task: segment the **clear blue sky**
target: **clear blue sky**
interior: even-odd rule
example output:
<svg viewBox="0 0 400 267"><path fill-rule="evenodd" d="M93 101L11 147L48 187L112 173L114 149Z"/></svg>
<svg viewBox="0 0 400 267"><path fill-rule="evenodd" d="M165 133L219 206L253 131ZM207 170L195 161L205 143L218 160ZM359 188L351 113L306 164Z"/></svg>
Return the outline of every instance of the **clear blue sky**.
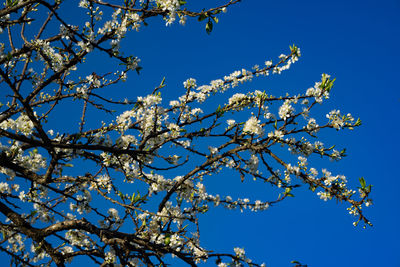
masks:
<svg viewBox="0 0 400 267"><path fill-rule="evenodd" d="M221 15L211 35L207 35L204 29L205 23L189 19L184 27L177 23L166 28L160 18L148 20L149 25L137 33L131 32L122 45L123 49L139 57L143 68L139 76L132 72L121 90L112 92L114 99L127 97L134 100L136 96L149 94L165 75L167 86L162 93L166 99L173 99L183 93L182 82L190 77L196 78L199 84L207 83L243 67L249 69L256 64L262 65L265 60L275 59L282 53L288 53L289 45L295 44L301 48L302 57L290 70L278 77L257 79L245 86L249 90L273 90L275 94L287 92L302 92L319 80L322 73L328 73L337 79L330 99L319 110L326 113L335 108L362 119L363 125L353 131L331 132L322 136L327 142L347 148L348 156L339 162L328 162L321 166L347 176L355 188L359 177L364 177L373 187L374 205L365 213L375 226L365 229L352 226L353 219L346 211L347 206L338 204L334 201L325 202L307 190L299 190L294 198L288 200L263 212L255 213L227 211L221 208L213 210L202 218L201 234L204 247L221 252L233 252L233 247L244 247L248 257L258 262L266 262L269 267L291 266L290 261L297 260L312 267L349 266L400 266L400 232L399 228L400 212L398 191L400 187L400 176L396 170L399 164L399 140L400 90L399 86L400 0L367 1L346 1L244 0ZM241 188L240 178L224 177L218 185L224 190L231 189L239 195ZM83 78L93 71L100 73L108 71L100 59L82 74ZM204 7L211 7L224 1L201 0L191 5L200 10ZM264 193L258 188L250 188L257 197Z"/></svg>
<svg viewBox="0 0 400 267"><path fill-rule="evenodd" d="M210 217L203 220L202 231L203 244L210 249L232 251L233 246L244 246L249 257L261 262L265 261L268 266L290 266L289 261L295 259L312 266L400 266L400 234L399 225L400 213L398 191L400 184L400 176L396 170L399 163L399 138L400 92L398 79L400 75L398 46L400 42L400 1L294 1L245 0L224 13L210 36L205 33L204 24L189 19L186 26L174 25L166 29L158 19L131 38L128 44L142 61L143 71L139 77L133 77L131 82L135 89L129 90L129 95L153 88L163 76L168 77L164 95L172 98L181 94L181 82L189 77L196 78L200 84L220 77L242 67L249 68L288 51L289 45L296 44L301 48L302 58L289 71L279 77L256 80L245 87L251 89L267 89L301 92L314 84L320 77L321 73L328 73L337 79L330 99L320 110L325 112L337 108L362 119L363 125L354 131L332 132L325 139L347 148L348 157L337 163L328 162L325 166L352 179L356 187L358 178L362 176L373 185L374 204L366 213L375 225L371 228L352 227L352 218L346 211L347 206L321 200L306 190L300 192L292 199L261 213L242 213L217 209L209 213ZM214 1L196 1L196 7L212 6ZM221 182L221 187L228 186Z"/></svg>

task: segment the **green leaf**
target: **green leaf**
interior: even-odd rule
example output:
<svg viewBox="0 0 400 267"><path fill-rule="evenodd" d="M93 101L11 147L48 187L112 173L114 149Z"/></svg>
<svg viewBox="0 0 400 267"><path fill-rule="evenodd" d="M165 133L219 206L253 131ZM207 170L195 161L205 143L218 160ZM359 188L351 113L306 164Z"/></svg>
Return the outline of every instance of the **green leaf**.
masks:
<svg viewBox="0 0 400 267"><path fill-rule="evenodd" d="M7 61L11 60L13 56L12 56L11 52L8 52L6 57Z"/></svg>
<svg viewBox="0 0 400 267"><path fill-rule="evenodd" d="M208 17L207 13L203 13L198 17L198 21L202 21Z"/></svg>
<svg viewBox="0 0 400 267"><path fill-rule="evenodd" d="M19 0L7 0L6 3L7 8L8 7L12 7L18 4Z"/></svg>
<svg viewBox="0 0 400 267"><path fill-rule="evenodd" d="M32 210L34 211L31 211L30 215L33 216L34 216L39 212L36 210Z"/></svg>
<svg viewBox="0 0 400 267"><path fill-rule="evenodd" d="M363 177L359 178L360 183L362 188L365 188L366 187L366 183Z"/></svg>
<svg viewBox="0 0 400 267"><path fill-rule="evenodd" d="M170 237L166 237L164 241L165 245L169 245L170 243Z"/></svg>
<svg viewBox="0 0 400 267"><path fill-rule="evenodd" d="M295 196L291 193L292 189L293 188L288 187L286 188L285 189L285 196L293 197Z"/></svg>
<svg viewBox="0 0 400 267"><path fill-rule="evenodd" d="M164 76L161 82L160 86L161 88L165 86L165 78L166 80L165 76Z"/></svg>
<svg viewBox="0 0 400 267"><path fill-rule="evenodd" d="M143 69L142 67L138 66L139 67L135 67L137 68L135 69L138 75L139 73L140 75L140 70Z"/></svg>
<svg viewBox="0 0 400 267"><path fill-rule="evenodd" d="M217 22L218 24L218 20L219 21L217 17L212 17L212 18L216 24Z"/></svg>
<svg viewBox="0 0 400 267"><path fill-rule="evenodd" d="M219 118L222 116L223 116L224 112L223 107L222 109L220 105L219 105L216 111L216 115L218 119Z"/></svg>
<svg viewBox="0 0 400 267"><path fill-rule="evenodd" d="M353 126L360 126L362 124L360 118L358 118L356 122L355 122Z"/></svg>
<svg viewBox="0 0 400 267"><path fill-rule="evenodd" d="M206 30L207 34L210 34L212 32L213 28L213 24L211 20L210 19L206 25Z"/></svg>
<svg viewBox="0 0 400 267"><path fill-rule="evenodd" d="M135 203L141 200L141 197L139 193L138 193L135 198L134 200L134 204Z"/></svg>
<svg viewBox="0 0 400 267"><path fill-rule="evenodd" d="M291 51L291 53L297 54L298 52L298 47L297 46L293 44L293 46L289 46Z"/></svg>
<svg viewBox="0 0 400 267"><path fill-rule="evenodd" d="M366 192L369 193L371 192L372 185L368 185L366 188Z"/></svg>

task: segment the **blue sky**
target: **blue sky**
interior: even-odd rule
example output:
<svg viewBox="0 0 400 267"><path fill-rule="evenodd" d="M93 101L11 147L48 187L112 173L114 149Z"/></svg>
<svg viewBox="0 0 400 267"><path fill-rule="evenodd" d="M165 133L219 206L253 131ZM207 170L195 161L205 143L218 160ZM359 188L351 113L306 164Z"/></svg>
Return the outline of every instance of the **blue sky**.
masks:
<svg viewBox="0 0 400 267"><path fill-rule="evenodd" d="M400 92L398 79L400 75L398 45L400 41L400 0L366 1L346 1L244 0L221 15L211 35L207 35L204 29L205 23L189 19L184 27L177 23L167 28L161 18L149 19L149 27L143 27L139 33L131 32L121 45L125 51L139 57L143 68L140 75L131 73L127 82L120 89L105 93L111 95L115 99L127 97L134 100L137 96L149 94L165 76L167 85L162 92L166 100L174 99L184 92L182 82L190 77L196 78L199 84L205 84L241 68L249 69L256 64L262 65L265 60L275 59L282 53L288 53L290 45L295 44L301 48L302 56L298 62L280 76L256 79L242 88L246 90L271 90L272 94L302 93L320 79L322 73L330 74L337 79L330 98L323 106L316 108L323 114L335 108L362 119L363 125L353 131L330 131L320 134L328 143L346 147L348 156L339 162L328 162L320 165L348 177L351 185L358 186L358 177L364 177L373 187L374 205L365 212L375 226L365 229L352 226L353 219L346 211L347 206L338 204L334 201L324 202L306 189L295 192L296 197L283 202L263 212L256 213L227 211L221 208L214 209L201 219L202 246L221 252L233 252L233 247L244 247L248 257L258 262L266 262L268 266L290 266L290 260L297 260L312 267L323 266L400 266L399 196L400 178L396 170L399 163L399 138ZM240 177L225 176L209 186L213 190L233 191L241 195ZM93 60L93 65L82 70L82 77L95 71L99 73L108 72L107 67L100 58ZM189 4L198 10L225 2L221 1L201 0ZM245 190L252 190L255 197L265 194L260 188L249 186Z"/></svg>
<svg viewBox="0 0 400 267"><path fill-rule="evenodd" d="M204 24L190 19L185 26L175 25L165 28L159 20L150 21L150 25L130 39L127 45L142 61L143 71L139 77L133 77L130 81L138 93L153 87L166 75L167 86L163 92L164 96L174 98L182 93L182 81L189 77L196 78L200 84L220 77L242 67L249 68L288 51L289 45L296 44L301 48L302 57L290 70L278 77L255 80L244 88L255 89L296 92L302 92L319 80L322 73L328 73L337 79L330 99L320 109L322 113L337 108L362 119L363 125L353 131L331 131L322 137L329 142L347 148L347 157L336 163L327 162L324 166L347 176L355 187L360 176L372 184L374 204L366 213L375 225L371 228L363 229L352 225L352 218L346 211L347 206L338 204L334 201L324 202L306 190L299 190L296 197L260 213L242 213L215 209L203 220L202 231L203 244L210 249L232 251L233 246L245 247L248 257L258 261L265 261L268 266L290 266L289 262L295 259L312 266L400 266L399 244L400 232L398 227L399 213L397 192L400 185L399 176L396 170L399 160L399 111L400 103L398 63L400 59L397 47L400 41L400 1L273 1L243 1L221 16L211 35L205 33ZM212 6L214 1L196 1L195 7ZM220 186L224 189L231 180L222 180Z"/></svg>

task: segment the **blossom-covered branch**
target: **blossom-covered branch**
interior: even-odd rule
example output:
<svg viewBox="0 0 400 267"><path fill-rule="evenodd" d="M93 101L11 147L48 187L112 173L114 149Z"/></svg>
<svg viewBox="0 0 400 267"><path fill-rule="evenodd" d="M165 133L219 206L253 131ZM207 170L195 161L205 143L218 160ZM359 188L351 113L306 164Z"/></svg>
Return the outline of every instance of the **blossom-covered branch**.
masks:
<svg viewBox="0 0 400 267"><path fill-rule="evenodd" d="M199 86L195 78L184 80L181 96L168 102L163 99L165 79L145 96L128 99L111 100L103 92L123 83L133 70L140 73L140 59L133 55L136 51L122 51L120 44L127 34L132 34L148 23L147 18L161 16L168 27L178 18L183 25L188 17L206 22L206 31L210 33L218 18L240 0L232 0L218 6L192 11L188 2L176 0L142 0L118 1L82 0L77 3L69 1L21 0L8 0L0 13L0 73L2 89L0 108L0 195L1 231L0 250L10 256L16 265L33 266L44 264L63 266L78 257L87 257L97 265L120 264L126 266L168 266L171 256L191 266L214 259L219 267L231 265L265 266L254 262L246 256L244 248L235 247L233 253L215 252L201 244L199 215L219 206L229 209L263 211L293 195L298 187L306 186L322 200L335 199L348 205L349 212L356 217L355 223L371 224L361 209L372 204L370 197L371 187L361 177L358 191L350 188L344 175L313 167L312 155L337 161L346 155L344 149L340 151L318 139L318 132L328 130L350 130L362 124L360 120L338 110L329 111L324 119L317 121L312 108L328 100L335 80L326 74L309 88L295 95L273 95L266 91L246 91L247 82L271 75L278 75L292 66L301 57L300 49L294 44L287 53L249 69L241 69ZM251 192L245 192L248 197L236 197L206 190L207 183L216 177L233 171L242 182L272 185L276 193L266 195L264 199L254 199ZM102 56L110 63L110 69L103 73L83 71L91 55ZM64 124L56 123L57 111L73 109L82 111ZM215 107L210 100L217 95L226 100ZM235 87L243 88L242 93L231 93ZM67 15L71 10L78 15L73 17ZM100 116L107 121L97 120Z"/></svg>

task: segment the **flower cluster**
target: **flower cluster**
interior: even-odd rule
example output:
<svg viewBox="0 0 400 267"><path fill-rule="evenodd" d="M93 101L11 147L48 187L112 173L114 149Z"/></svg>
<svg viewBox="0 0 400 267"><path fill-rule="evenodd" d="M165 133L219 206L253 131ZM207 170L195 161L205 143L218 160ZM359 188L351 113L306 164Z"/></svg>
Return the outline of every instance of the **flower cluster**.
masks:
<svg viewBox="0 0 400 267"><path fill-rule="evenodd" d="M259 120L254 116L253 116L249 118L244 125L243 130L243 132L250 134L261 135L263 134L263 129L261 125L260 124L260 120Z"/></svg>
<svg viewBox="0 0 400 267"><path fill-rule="evenodd" d="M156 0L158 6L164 11L168 11L168 14L169 16L166 23L167 26L172 24L175 21L176 17L176 13L179 8L180 8L180 4L179 0Z"/></svg>

